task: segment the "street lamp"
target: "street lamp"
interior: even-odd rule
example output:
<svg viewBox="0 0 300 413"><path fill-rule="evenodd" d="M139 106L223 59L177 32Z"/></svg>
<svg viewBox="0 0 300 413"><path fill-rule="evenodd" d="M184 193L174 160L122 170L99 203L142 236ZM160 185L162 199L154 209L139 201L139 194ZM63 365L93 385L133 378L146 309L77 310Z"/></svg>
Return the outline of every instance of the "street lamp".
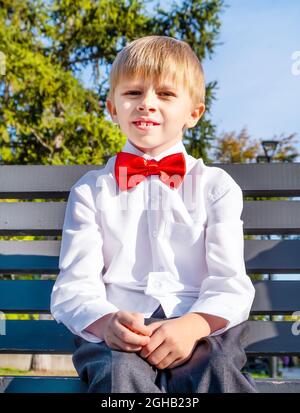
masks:
<svg viewBox="0 0 300 413"><path fill-rule="evenodd" d="M256 159L258 163L266 163L264 162L270 163L274 155L277 148L279 142L274 140L265 140L261 142L265 155L257 155ZM278 366L277 361L277 357L272 356L269 361L270 363L270 370L272 378L276 378L277 376L277 372ZM272 274L268 274L268 280L272 282ZM273 321L273 317L271 315L269 320ZM271 239L269 235L267 235L267 239Z"/></svg>
<svg viewBox="0 0 300 413"><path fill-rule="evenodd" d="M265 155L258 155L256 158L257 162L259 163L263 163L267 162L270 163L274 155L276 150L279 143L279 141L271 140L265 140L261 142Z"/></svg>

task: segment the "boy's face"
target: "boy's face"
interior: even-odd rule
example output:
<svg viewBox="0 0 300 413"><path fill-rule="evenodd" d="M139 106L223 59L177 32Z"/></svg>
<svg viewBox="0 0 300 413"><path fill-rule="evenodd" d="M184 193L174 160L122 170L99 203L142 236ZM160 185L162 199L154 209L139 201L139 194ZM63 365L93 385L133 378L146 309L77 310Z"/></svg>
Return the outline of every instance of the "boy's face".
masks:
<svg viewBox="0 0 300 413"><path fill-rule="evenodd" d="M197 122L203 114L205 107L203 103L193 106L189 92L184 87L181 83L176 87L171 81L165 80L163 84L159 85L149 81L146 82L142 79L122 79L115 89L114 102L108 99L106 104L113 121L119 124L122 131L130 142L139 149L148 154L154 157L169 148L181 140L183 135L183 129L195 126ZM139 118L152 120L157 124L150 124L136 123Z"/></svg>

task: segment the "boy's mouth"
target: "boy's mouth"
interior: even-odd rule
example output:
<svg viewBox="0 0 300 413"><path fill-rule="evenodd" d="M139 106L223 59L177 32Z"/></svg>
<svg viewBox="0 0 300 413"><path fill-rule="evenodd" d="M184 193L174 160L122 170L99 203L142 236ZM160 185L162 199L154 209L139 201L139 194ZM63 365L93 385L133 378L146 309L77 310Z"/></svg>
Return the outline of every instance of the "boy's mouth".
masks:
<svg viewBox="0 0 300 413"><path fill-rule="evenodd" d="M138 128L138 129L143 130L149 129L155 126L159 126L159 124L155 122L141 121L136 121L132 123Z"/></svg>
<svg viewBox="0 0 300 413"><path fill-rule="evenodd" d="M142 130L146 130L151 128L155 126L159 126L159 123L155 122L142 121L138 120L139 121L132 122L138 129Z"/></svg>

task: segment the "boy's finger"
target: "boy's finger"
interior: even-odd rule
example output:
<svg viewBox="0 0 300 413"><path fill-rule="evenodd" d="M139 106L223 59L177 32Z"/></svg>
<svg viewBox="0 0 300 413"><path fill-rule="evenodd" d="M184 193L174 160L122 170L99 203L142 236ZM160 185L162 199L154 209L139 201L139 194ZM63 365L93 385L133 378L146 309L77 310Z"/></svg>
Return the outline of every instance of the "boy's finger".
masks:
<svg viewBox="0 0 300 413"><path fill-rule="evenodd" d="M137 334L148 336L150 336L150 330L147 326L143 324L144 320L143 316L139 317L138 317L133 314L131 314L127 317L119 317L118 321L132 331Z"/></svg>
<svg viewBox="0 0 300 413"><path fill-rule="evenodd" d="M126 343L138 346L143 346L149 343L150 337L143 335L138 334L136 333L119 322L118 324L118 328L114 331L114 333L121 341Z"/></svg>
<svg viewBox="0 0 300 413"><path fill-rule="evenodd" d="M128 352L136 352L142 350L143 347L126 343L120 339L119 338L116 334L114 334L112 340L113 347L118 350L120 350Z"/></svg>

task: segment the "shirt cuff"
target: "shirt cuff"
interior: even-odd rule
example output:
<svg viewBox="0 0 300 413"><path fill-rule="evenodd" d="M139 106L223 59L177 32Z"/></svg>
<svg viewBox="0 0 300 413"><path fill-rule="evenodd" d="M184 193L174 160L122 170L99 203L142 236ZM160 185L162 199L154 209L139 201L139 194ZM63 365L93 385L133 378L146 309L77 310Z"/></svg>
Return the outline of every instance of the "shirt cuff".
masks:
<svg viewBox="0 0 300 413"><path fill-rule="evenodd" d="M76 316L76 321L72 323L65 318L61 315L56 318L57 322L62 322L73 334L77 335L90 342L97 343L104 341L104 340L91 333L84 330L91 324L105 315L110 313L119 311L119 308L107 301L100 303L90 303L89 306L84 306L78 310L80 314Z"/></svg>

